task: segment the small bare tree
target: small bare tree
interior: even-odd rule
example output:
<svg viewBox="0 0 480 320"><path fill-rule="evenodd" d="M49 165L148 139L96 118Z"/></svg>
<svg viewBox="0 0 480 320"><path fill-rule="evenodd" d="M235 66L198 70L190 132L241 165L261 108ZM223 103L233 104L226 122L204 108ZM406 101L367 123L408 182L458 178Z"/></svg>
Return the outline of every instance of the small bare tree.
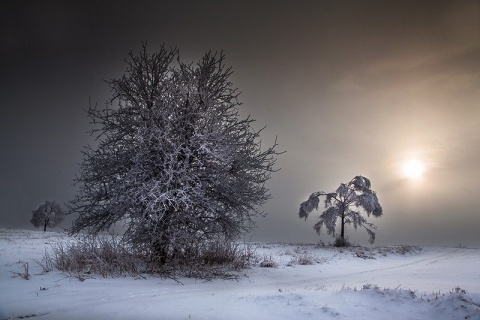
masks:
<svg viewBox="0 0 480 320"><path fill-rule="evenodd" d="M325 203L325 210L319 217L319 221L313 226L319 235L322 227L325 225L328 235L336 236L336 223L339 217L341 221L340 228L340 235L335 244L339 246L344 246L348 243L345 238L345 224L353 225L354 229L360 226L365 228L369 235L369 240L372 244L375 240L375 232L376 226L368 221L361 213L364 212L369 216L380 217L382 214L382 208L379 202L376 194L371 188L370 180L362 176L356 176L347 184L342 183L335 192L330 193L320 192L313 192L308 199L300 204L299 217L306 219L313 210L318 210L319 200L319 196L326 196Z"/></svg>
<svg viewBox="0 0 480 320"><path fill-rule="evenodd" d="M37 210L33 211L33 215L30 221L36 228L43 226L43 231L45 232L47 227L54 227L60 224L63 220L65 215L60 206L54 201L46 201L44 204L40 205Z"/></svg>

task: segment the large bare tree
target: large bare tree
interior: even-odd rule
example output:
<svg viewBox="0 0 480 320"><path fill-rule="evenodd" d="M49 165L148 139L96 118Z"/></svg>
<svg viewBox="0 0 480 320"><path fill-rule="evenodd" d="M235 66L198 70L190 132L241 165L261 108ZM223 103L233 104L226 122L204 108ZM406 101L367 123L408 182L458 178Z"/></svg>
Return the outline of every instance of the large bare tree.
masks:
<svg viewBox="0 0 480 320"><path fill-rule="evenodd" d="M128 54L126 73L120 78L107 81L113 94L111 102L116 101L116 107L99 108L91 105L87 113L92 120L98 144L95 148L86 147L76 182L78 193L69 206L70 212L78 214L72 228L73 233L88 229L93 234L106 230L116 223L122 223L126 230L123 238L136 247L146 251L163 264L193 243L234 238L254 227L254 217L263 214L259 207L271 197L264 183L270 178L278 153L275 149L276 144L263 150L260 140L260 132L252 129L252 118L240 119L238 93L229 80L233 70L224 66L224 53L207 53L196 65L181 63L177 49L168 49L163 46L156 52L149 53L145 44L138 55Z"/></svg>
<svg viewBox="0 0 480 320"><path fill-rule="evenodd" d="M335 243L339 246L344 246L348 243L345 238L345 225L353 225L354 229L360 226L366 229L369 235L369 240L372 244L375 240L375 232L376 226L368 221L362 214L363 211L367 216L381 217L383 211L376 194L371 188L371 183L368 178L361 176L355 176L348 184L342 183L335 192L327 193L320 191L312 193L307 200L300 204L299 217L306 219L313 210L318 210L319 200L319 196L326 196L325 203L325 210L319 217L318 222L313 226L319 235L324 225L329 235L336 236L336 224L338 219L340 219L340 235Z"/></svg>

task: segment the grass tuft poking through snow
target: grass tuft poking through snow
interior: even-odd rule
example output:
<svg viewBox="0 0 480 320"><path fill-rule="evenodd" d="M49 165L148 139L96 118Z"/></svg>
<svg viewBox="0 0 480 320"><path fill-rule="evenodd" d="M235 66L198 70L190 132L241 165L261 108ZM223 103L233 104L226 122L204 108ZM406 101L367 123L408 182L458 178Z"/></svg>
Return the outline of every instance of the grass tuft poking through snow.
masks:
<svg viewBox="0 0 480 320"><path fill-rule="evenodd" d="M21 266L19 267L21 271L11 271L13 275L13 277L20 277L26 280L29 280L31 276L29 272L28 262L25 262L21 260L20 260L14 264L19 265Z"/></svg>
<svg viewBox="0 0 480 320"><path fill-rule="evenodd" d="M260 263L259 266L263 268L277 268L277 263L276 263L271 255L270 256L264 255L263 259Z"/></svg>

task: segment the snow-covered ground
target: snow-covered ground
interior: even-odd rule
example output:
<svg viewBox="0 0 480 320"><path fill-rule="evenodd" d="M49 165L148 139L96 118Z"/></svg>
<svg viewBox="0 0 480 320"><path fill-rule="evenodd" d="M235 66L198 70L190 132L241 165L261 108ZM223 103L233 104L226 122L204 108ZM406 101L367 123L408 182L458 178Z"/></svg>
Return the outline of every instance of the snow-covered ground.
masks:
<svg viewBox="0 0 480 320"><path fill-rule="evenodd" d="M151 277L141 278L104 278L100 276L82 281L56 271L42 274L42 268L36 263L55 240L72 241L61 233L24 230L0 229L0 319L220 319L409 319L480 319L480 249L429 247L402 253L402 247L341 249L308 245L255 243L259 263L244 271L238 280L216 280L208 281L183 278L178 281ZM275 262L276 268L260 267L260 262L271 259ZM298 265L298 258L313 261L314 265ZM22 279L27 261L30 280Z"/></svg>

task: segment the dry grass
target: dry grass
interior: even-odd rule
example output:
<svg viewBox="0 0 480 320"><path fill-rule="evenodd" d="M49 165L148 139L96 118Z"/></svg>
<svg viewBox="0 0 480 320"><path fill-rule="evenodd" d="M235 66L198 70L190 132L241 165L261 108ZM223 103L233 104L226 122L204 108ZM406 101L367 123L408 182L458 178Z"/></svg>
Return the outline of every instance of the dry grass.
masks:
<svg viewBox="0 0 480 320"><path fill-rule="evenodd" d="M100 236L96 237L90 236L81 236L77 242L68 243L58 242L52 245L52 257L46 252L42 260L47 270L49 266L53 266L59 270L69 273L81 279L93 274L98 274L104 277L117 277L129 275L137 275L139 271L138 267L141 261L140 257L131 252L116 236Z"/></svg>
<svg viewBox="0 0 480 320"><path fill-rule="evenodd" d="M237 278L237 272L257 262L258 258L255 252L256 248L254 248L252 244L248 243L241 244L236 242L228 241L213 241L209 242L194 244L177 253L171 262L156 269L151 269L149 273L158 273L169 276L183 276L208 279L211 278Z"/></svg>
<svg viewBox="0 0 480 320"><path fill-rule="evenodd" d="M162 264L157 260L152 260L148 253L138 251L122 242L120 238L115 236L83 236L74 242L57 242L51 246L51 254L46 251L41 262L36 262L43 267L44 272L48 272L54 268L65 272L81 280L98 275L106 277L140 276L144 274L171 277L175 278L181 276L203 278L212 278L216 277L231 278L236 276L231 272L236 272L254 263L258 260L255 253L255 248L250 244L243 244L227 241L215 241L204 243L193 244L181 251L177 251L169 262Z"/></svg>
<svg viewBox="0 0 480 320"><path fill-rule="evenodd" d="M29 272L29 267L28 262L27 262L20 260L19 261L15 263L21 265L20 269L22 270L20 271L11 271L13 275L13 277L21 277L22 279L29 280L31 276L31 275Z"/></svg>
<svg viewBox="0 0 480 320"><path fill-rule="evenodd" d="M400 255L414 254L422 250L417 246L401 245L399 246L377 247L362 247L364 246L351 247L351 250L354 256L364 259L376 259L377 254L385 257L389 255L397 255L402 254Z"/></svg>
<svg viewBox="0 0 480 320"><path fill-rule="evenodd" d="M259 266L265 268L275 268L278 266L271 255L270 256L264 255L263 259L260 263Z"/></svg>

